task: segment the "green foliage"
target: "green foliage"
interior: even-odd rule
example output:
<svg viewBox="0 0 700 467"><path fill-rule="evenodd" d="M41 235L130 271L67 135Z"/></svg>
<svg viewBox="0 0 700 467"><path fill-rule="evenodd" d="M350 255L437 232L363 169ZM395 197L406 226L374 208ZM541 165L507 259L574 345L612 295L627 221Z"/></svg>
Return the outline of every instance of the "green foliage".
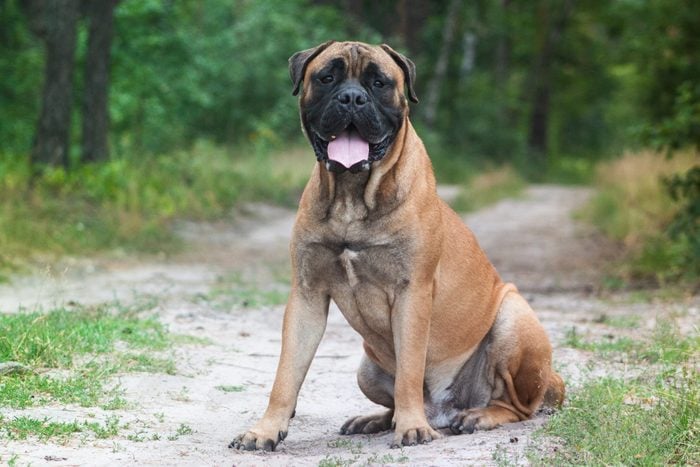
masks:
<svg viewBox="0 0 700 467"><path fill-rule="evenodd" d="M293 53L329 39L357 39L374 43L389 42L417 62L417 91L423 102L411 108L412 118L424 138L440 181L464 184L475 170L508 163L527 176L571 183L588 183L596 160L645 145L674 149L700 143L700 54L700 10L697 2L661 0L608 2L461 2L455 17L447 18L449 2L418 2L408 14L402 2L181 0L125 0L117 3L111 56L109 112L112 161L82 167L77 146L87 35L86 21L79 22L74 93L73 142L70 167L37 173L28 160L40 104L45 54L27 1L7 0L0 3L0 142L0 279L16 270L17 260L33 253L81 253L118 248L141 251L171 251L179 245L171 228L173 219L220 217L238 202L257 198L292 204L304 180L279 169L269 153L300 138L296 99L292 97L286 59ZM669 241L660 233L635 250L639 274L673 278L695 271L698 263L697 200L690 172L670 185L678 206ZM535 163L529 136L533 121L536 90L548 90L545 167ZM439 89L434 123L425 121L428 89ZM447 67L443 80L436 81L436 64L444 47ZM454 20L453 40L442 43L447 19ZM218 148L235 144L235 152Z"/></svg>
<svg viewBox="0 0 700 467"><path fill-rule="evenodd" d="M289 1L233 2L218 0L172 2L129 0L120 3L117 9L111 110L116 147L159 152L188 144L196 138L208 138L218 142L277 144L299 137L296 101L291 95L291 85L286 65L288 57L298 50L311 47L330 38L344 35L344 20L337 10L300 0Z"/></svg>
<svg viewBox="0 0 700 467"><path fill-rule="evenodd" d="M642 138L653 146L660 149L667 148L673 150L677 150L689 145L700 147L700 85L689 82L684 82L678 87L675 101L670 114L657 123L643 127Z"/></svg>
<svg viewBox="0 0 700 467"><path fill-rule="evenodd" d="M242 148L234 152L200 143L190 150L160 156L120 158L98 165L85 165L70 171L60 168L49 168L38 177L32 178L29 166L21 157L10 157L0 162L0 204L0 267L13 264L13 258L25 256L32 252L81 253L118 248L140 251L171 251L179 246L171 225L176 218L205 219L224 216L237 202L263 199L286 205L294 204L308 176L313 160L307 151L290 150L272 155L265 152Z"/></svg>
<svg viewBox="0 0 700 467"><path fill-rule="evenodd" d="M0 159L8 152L25 152L30 148L39 110L39 96L43 79L43 66L44 58L40 43L30 32L28 20L22 13L19 0L7 0L0 3L0 77L0 122L0 140L2 144L0 151ZM0 179L4 173L0 171Z"/></svg>

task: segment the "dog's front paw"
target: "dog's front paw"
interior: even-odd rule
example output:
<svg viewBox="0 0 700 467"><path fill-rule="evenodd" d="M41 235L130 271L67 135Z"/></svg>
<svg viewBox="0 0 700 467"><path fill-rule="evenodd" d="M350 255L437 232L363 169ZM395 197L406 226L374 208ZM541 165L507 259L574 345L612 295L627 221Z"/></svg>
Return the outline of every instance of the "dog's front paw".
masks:
<svg viewBox="0 0 700 467"><path fill-rule="evenodd" d="M441 434L432 428L429 424L425 423L424 425L406 429L401 429L397 426L391 446L391 448L398 448L402 446L414 446L418 444L426 444L436 439L442 438Z"/></svg>
<svg viewBox="0 0 700 467"><path fill-rule="evenodd" d="M391 429L393 410L389 410L384 412L374 414L366 416L359 416L348 419L340 429L340 434L346 435L359 434L357 433L368 434L375 433Z"/></svg>
<svg viewBox="0 0 700 467"><path fill-rule="evenodd" d="M259 434L252 430L238 436L227 447L242 450L257 450L274 451L281 440L284 440L287 435L287 431L276 431L276 434Z"/></svg>

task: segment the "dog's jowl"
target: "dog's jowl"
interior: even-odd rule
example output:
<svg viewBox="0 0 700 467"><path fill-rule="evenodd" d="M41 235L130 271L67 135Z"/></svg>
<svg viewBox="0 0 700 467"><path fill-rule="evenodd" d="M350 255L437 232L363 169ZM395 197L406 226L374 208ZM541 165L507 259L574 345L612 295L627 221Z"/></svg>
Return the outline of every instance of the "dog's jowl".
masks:
<svg viewBox="0 0 700 467"><path fill-rule="evenodd" d="M437 430L447 428L459 435L529 418L543 404L560 405L564 396L564 382L552 368L552 349L542 325L514 285L503 282L462 220L438 197L430 160L410 121L408 101L416 102L414 63L388 46L331 41L293 55L289 62L294 94L298 93L302 126L318 161L303 194L291 241L292 288L285 312L280 360L267 408L259 422L231 443L232 448L273 450L286 435L296 404L298 393L325 329L330 300L335 302L349 323L364 338L364 356L358 372L359 387L370 400L387 408L382 413L353 417L340 427L342 434L373 433L394 428L393 446L426 443L442 436Z"/></svg>

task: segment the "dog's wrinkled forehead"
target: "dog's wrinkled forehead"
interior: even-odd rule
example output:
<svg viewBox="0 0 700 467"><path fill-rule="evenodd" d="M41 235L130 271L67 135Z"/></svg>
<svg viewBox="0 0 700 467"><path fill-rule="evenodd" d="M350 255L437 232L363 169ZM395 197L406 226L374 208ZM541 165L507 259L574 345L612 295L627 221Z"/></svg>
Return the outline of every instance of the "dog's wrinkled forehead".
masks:
<svg viewBox="0 0 700 467"><path fill-rule="evenodd" d="M373 64L387 74L388 74L399 83L403 83L404 79L403 72L389 54L379 47L357 42L337 42L330 45L311 61L306 71L305 81L308 82L310 76L322 69L333 61L342 60L346 71L345 77L359 79L368 66Z"/></svg>

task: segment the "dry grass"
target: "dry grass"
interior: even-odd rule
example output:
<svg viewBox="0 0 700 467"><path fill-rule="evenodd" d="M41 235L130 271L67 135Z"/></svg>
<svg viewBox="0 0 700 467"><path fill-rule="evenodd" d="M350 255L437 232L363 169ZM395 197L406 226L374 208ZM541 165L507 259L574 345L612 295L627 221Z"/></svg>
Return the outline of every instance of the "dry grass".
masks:
<svg viewBox="0 0 700 467"><path fill-rule="evenodd" d="M619 211L605 223L606 231L617 239L622 240L627 247L632 248L638 247L648 234L658 232L665 228L676 213L676 207L661 182L664 178L688 170L698 158L696 153L686 152L670 159L651 151L627 153L620 159L600 165L597 170L597 185L616 199L621 205Z"/></svg>
<svg viewBox="0 0 700 467"><path fill-rule="evenodd" d="M494 203L502 199L515 197L519 195L525 187L526 183L522 177L510 166L506 165L494 169L490 169L479 174L470 179L467 185L462 190L452 205L455 210L466 212L478 209Z"/></svg>
<svg viewBox="0 0 700 467"><path fill-rule="evenodd" d="M664 179L674 174L683 173L696 164L699 156L696 152L688 151L679 153L670 159L650 150L632 153L626 153L619 159L599 164L596 171L596 185L599 193L582 212L582 216L602 229L608 236L621 242L626 252L625 259L619 270L624 279L655 276L662 283L665 277L676 276L683 271L677 271L677 256L683 254L683 245L675 244L665 236L665 231L678 209L663 183Z"/></svg>

